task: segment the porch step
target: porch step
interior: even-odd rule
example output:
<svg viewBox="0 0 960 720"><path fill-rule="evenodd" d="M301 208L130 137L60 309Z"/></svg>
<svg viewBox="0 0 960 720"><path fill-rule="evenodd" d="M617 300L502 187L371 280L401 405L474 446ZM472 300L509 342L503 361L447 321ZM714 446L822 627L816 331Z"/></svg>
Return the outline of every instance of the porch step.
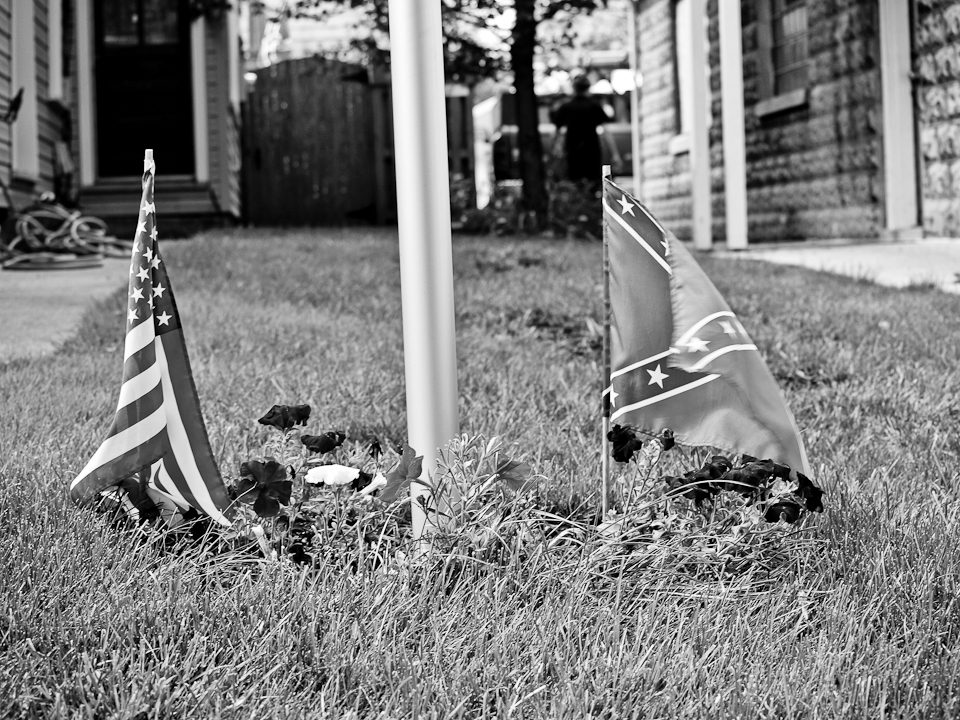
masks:
<svg viewBox="0 0 960 720"><path fill-rule="evenodd" d="M190 179L171 179L160 176L155 181L154 199L158 215L158 226L162 234L167 237L190 234L206 227L222 225L226 220L209 183L198 183ZM105 220L114 234L122 237L133 233L138 219L141 190L140 178L125 178L99 182L94 186L82 189L80 196L80 206L83 212Z"/></svg>

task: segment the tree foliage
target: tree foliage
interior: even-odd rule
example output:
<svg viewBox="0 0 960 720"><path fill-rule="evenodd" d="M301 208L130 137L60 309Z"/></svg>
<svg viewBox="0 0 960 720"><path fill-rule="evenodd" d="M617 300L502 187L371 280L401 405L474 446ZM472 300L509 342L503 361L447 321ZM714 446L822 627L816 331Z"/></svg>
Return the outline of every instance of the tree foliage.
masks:
<svg viewBox="0 0 960 720"><path fill-rule="evenodd" d="M451 82L471 82L484 77L492 77L504 70L512 72L516 101L521 178L523 182L523 204L533 227L540 227L546 215L547 205L543 151L539 130L539 111L534 86L534 62L538 41L537 28L542 21L567 19L570 28L574 17L606 5L608 0L437 0L441 3L444 38L445 76ZM347 8L360 11L369 33L353 40L353 45L371 65L389 65L389 0L294 0L285 8L288 15L296 17L324 17Z"/></svg>

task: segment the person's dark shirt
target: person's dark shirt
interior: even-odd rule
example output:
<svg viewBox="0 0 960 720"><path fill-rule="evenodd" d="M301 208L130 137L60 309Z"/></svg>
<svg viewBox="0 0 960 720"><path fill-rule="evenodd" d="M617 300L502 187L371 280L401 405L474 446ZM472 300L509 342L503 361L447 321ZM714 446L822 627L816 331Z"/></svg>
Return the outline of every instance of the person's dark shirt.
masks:
<svg viewBox="0 0 960 720"><path fill-rule="evenodd" d="M566 127L565 150L568 177L572 180L587 179L593 181L599 177L602 159L597 127L612 120L608 115L599 102L587 96L577 96L557 107L551 114L551 121L559 128Z"/></svg>

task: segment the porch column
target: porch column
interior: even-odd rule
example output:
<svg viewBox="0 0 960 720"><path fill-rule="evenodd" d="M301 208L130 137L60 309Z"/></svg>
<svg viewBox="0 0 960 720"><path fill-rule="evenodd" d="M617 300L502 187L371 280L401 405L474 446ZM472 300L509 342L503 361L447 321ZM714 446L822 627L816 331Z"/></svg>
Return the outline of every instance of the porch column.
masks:
<svg viewBox="0 0 960 720"><path fill-rule="evenodd" d="M719 2L720 56L725 205L726 243L728 249L745 249L748 244L745 151L742 39L740 2Z"/></svg>
<svg viewBox="0 0 960 720"><path fill-rule="evenodd" d="M690 165L693 239L695 248L699 250L709 250L712 246L712 225L708 120L710 90L707 76L706 0L690 0L690 22L687 30L690 34L692 103L692 122L690 144Z"/></svg>
<svg viewBox="0 0 960 720"><path fill-rule="evenodd" d="M91 187L96 179L93 98L93 10L91 0L76 0L75 11L77 54L77 93L79 152L79 171L81 187Z"/></svg>
<svg viewBox="0 0 960 720"><path fill-rule="evenodd" d="M206 21L202 15L192 21L190 29L191 67L193 112L195 167L195 176L198 183L208 182L210 178L209 165L206 71ZM162 168L162 157L160 161Z"/></svg>
<svg viewBox="0 0 960 720"><path fill-rule="evenodd" d="M922 236L919 220L916 149L911 78L911 32L909 3L899 0L879 0L879 10L884 177L885 223L884 236L890 239L900 239L905 235Z"/></svg>

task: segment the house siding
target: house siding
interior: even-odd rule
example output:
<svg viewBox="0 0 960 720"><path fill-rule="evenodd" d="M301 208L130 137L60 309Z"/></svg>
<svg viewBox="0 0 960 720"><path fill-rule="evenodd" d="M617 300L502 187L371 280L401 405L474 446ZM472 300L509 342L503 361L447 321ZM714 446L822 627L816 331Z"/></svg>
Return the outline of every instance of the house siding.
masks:
<svg viewBox="0 0 960 720"><path fill-rule="evenodd" d="M749 232L752 241L808 238L877 237L883 225L882 143L878 24L874 0L811 0L808 12L810 64L807 105L762 119L754 112L759 96L757 45L757 16L754 2L743 2L746 126Z"/></svg>
<svg viewBox="0 0 960 720"><path fill-rule="evenodd" d="M920 145L922 219L924 232L935 235L960 237L960 3L953 1L931 1L917 4L915 31L918 125Z"/></svg>
<svg viewBox="0 0 960 720"><path fill-rule="evenodd" d="M46 0L34 0L34 40L39 174L32 186L14 181L12 170L12 126L0 122L0 173L9 187L13 202L19 208L30 203L35 195L53 189L55 170L55 144L63 137L64 119L61 108L49 103L49 45L48 4ZM19 88L14 86L12 75L11 41L12 9L11 0L0 0L0 108L4 113ZM6 195L0 195L0 208L8 207Z"/></svg>
<svg viewBox="0 0 960 720"><path fill-rule="evenodd" d="M643 179L641 198L679 238L689 239L692 234L689 153L671 155L669 149L671 141L678 132L679 122L676 100L677 86L675 67L672 0L647 0L639 7L638 22L639 67L644 79L640 101L642 146L641 157Z"/></svg>
<svg viewBox="0 0 960 720"><path fill-rule="evenodd" d="M755 110L760 99L757 0L741 0L748 221L750 242L808 238L877 237L883 223L882 143L878 24L875 0L809 0L810 63L807 103L799 107L760 118ZM672 0L649 0L641 5L639 33L644 87L641 102L643 141L644 200L681 239L691 238L690 166L688 153L671 156L668 147L679 125L676 115L676 78L673 55ZM707 2L711 101L710 152L711 194L714 239L725 240L724 196L718 6L717 0Z"/></svg>
<svg viewBox="0 0 960 720"><path fill-rule="evenodd" d="M12 20L11 9L12 0L0 0L0 101L2 105L0 111L6 112L7 105L14 94L11 90L12 82L11 71L12 63L11 52L12 48L11 31ZM12 160L11 145L11 127L5 123L0 123L0 177L9 186L11 179L11 164ZM7 207L6 197L0 195L0 207Z"/></svg>

